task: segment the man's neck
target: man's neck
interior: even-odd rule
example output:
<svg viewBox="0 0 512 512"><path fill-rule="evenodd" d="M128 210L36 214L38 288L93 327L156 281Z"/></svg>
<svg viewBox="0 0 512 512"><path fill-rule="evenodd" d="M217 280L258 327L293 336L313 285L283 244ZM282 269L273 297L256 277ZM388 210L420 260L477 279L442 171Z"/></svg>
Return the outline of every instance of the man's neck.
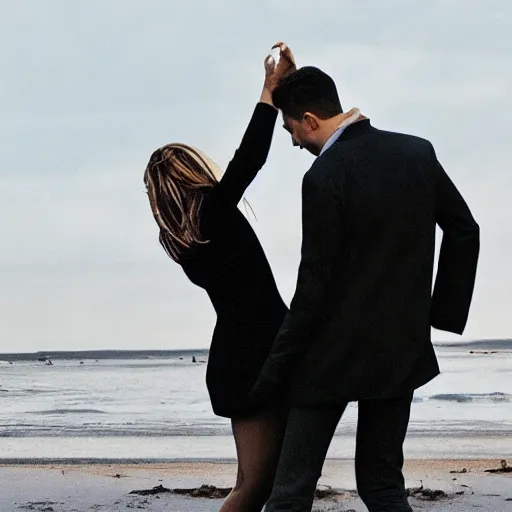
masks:
<svg viewBox="0 0 512 512"><path fill-rule="evenodd" d="M343 122L343 121L349 117L349 113L343 113L336 116L326 120L325 125L322 136L322 143L325 144L329 138L330 138Z"/></svg>

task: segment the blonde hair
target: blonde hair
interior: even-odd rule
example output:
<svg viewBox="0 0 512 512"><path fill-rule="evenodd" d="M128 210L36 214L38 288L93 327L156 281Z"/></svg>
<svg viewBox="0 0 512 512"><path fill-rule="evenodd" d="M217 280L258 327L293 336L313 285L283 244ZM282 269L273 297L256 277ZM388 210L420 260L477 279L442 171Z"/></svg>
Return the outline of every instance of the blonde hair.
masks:
<svg viewBox="0 0 512 512"><path fill-rule="evenodd" d="M214 173L220 168L204 154L195 148L184 144L172 143L159 148L152 154L144 174L144 179L153 215L160 229L160 242L168 255L178 263L184 250L188 249L194 244L203 244L209 242L201 235L199 223L199 214L204 197L205 188L214 187L218 181Z"/></svg>

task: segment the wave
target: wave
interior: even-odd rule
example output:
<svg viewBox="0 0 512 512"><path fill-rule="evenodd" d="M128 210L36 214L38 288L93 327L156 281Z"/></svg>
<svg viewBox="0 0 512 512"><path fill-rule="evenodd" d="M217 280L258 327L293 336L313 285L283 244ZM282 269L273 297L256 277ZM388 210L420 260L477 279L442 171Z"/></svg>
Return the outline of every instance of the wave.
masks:
<svg viewBox="0 0 512 512"><path fill-rule="evenodd" d="M32 388L28 388L16 390L17 393L22 394L36 395L43 394L62 394L62 390L57 388L45 387L40 387L36 389Z"/></svg>
<svg viewBox="0 0 512 512"><path fill-rule="evenodd" d="M434 395L429 397L430 400L436 400L456 402L462 403L473 402L485 402L494 403L501 402L508 403L512 402L512 395L506 393L498 392L493 393L473 394L440 394Z"/></svg>
<svg viewBox="0 0 512 512"><path fill-rule="evenodd" d="M60 425L37 425L21 424L21 425L0 425L0 439L5 438L109 438L117 437L124 438L135 437L139 439L144 438L221 437L230 437L232 433L231 427L223 425L215 428L203 426L174 427L166 428L161 427L141 426L99 425L64 426ZM476 422L469 424L462 422L414 422L409 425L408 436L426 437L430 436L443 437L509 437L512 427L512 423L498 422ZM356 432L356 426L343 424L335 433L336 437L354 436Z"/></svg>
<svg viewBox="0 0 512 512"><path fill-rule="evenodd" d="M47 425L43 426L39 425L26 425L6 426L1 428L0 433L0 438L51 437L135 437L196 437L229 436L233 433L229 426L220 426L216 428L198 426L161 428L145 426L134 426L130 428L129 426L107 425L96 426L88 424L77 426Z"/></svg>
<svg viewBox="0 0 512 512"><path fill-rule="evenodd" d="M96 409L55 409L51 410L35 411L30 411L29 414L44 415L53 415L76 414L109 414L104 411Z"/></svg>

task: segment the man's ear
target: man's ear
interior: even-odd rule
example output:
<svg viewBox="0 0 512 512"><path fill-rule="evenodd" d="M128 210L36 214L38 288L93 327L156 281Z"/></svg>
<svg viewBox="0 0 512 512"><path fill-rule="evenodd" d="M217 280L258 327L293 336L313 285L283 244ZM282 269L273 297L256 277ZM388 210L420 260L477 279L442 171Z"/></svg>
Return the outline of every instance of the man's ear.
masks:
<svg viewBox="0 0 512 512"><path fill-rule="evenodd" d="M307 112L306 112L303 117L303 121L309 130L310 131L316 131L319 127L318 119L317 118L314 114Z"/></svg>

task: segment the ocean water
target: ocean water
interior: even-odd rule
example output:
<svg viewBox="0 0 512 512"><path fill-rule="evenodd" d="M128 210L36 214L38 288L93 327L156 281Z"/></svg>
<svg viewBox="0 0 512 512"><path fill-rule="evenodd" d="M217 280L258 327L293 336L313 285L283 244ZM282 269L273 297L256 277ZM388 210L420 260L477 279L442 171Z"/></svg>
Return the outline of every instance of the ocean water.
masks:
<svg viewBox="0 0 512 512"><path fill-rule="evenodd" d="M0 459L34 458L189 459L231 458L235 456L229 420L217 417L212 413L205 384L207 351L169 353L154 357L132 355L132 359L54 359L51 366L38 361L0 362ZM496 352L491 345L436 346L442 374L415 394L406 449L408 456L421 458L438 457L512 457L512 344L501 343ZM357 404L353 403L348 408L338 428L329 453L329 457L352 457L354 450L354 435L357 423ZM193 355L198 362L192 363Z"/></svg>

